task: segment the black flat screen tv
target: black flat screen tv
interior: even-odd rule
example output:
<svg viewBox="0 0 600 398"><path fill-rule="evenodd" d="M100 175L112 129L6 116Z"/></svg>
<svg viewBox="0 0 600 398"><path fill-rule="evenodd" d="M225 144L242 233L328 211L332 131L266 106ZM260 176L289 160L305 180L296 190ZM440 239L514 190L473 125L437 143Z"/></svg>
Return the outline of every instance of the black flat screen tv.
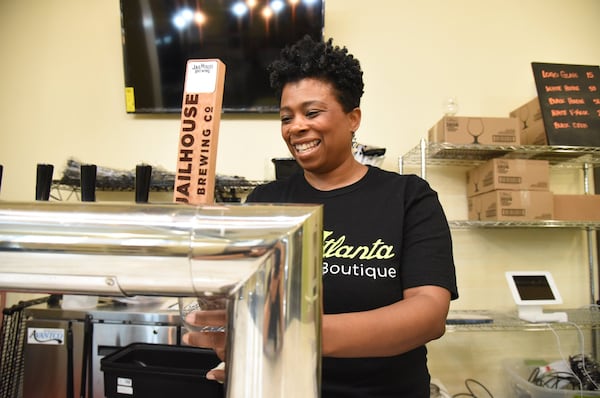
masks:
<svg viewBox="0 0 600 398"><path fill-rule="evenodd" d="M126 107L127 113L180 113L186 63L188 59L201 59L218 58L226 64L226 71L223 104L223 112L256 113L269 113L278 112L278 103L268 81L267 65L278 56L281 49L307 34L316 39L323 39L324 17L324 0L124 0L120 0Z"/></svg>

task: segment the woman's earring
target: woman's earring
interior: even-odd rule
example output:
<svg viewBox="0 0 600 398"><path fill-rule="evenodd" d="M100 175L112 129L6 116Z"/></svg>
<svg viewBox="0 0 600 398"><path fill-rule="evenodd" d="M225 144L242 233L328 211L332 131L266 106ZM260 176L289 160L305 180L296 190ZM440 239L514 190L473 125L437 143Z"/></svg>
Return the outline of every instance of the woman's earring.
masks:
<svg viewBox="0 0 600 398"><path fill-rule="evenodd" d="M357 149L358 145L358 144L355 133L353 131L352 136L352 149L353 151Z"/></svg>

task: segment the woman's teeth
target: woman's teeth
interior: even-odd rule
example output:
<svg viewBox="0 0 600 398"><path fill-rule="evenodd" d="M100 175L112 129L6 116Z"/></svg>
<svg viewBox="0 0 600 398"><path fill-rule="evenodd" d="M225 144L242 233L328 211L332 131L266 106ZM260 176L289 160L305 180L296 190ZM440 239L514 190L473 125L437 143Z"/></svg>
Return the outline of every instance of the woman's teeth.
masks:
<svg viewBox="0 0 600 398"><path fill-rule="evenodd" d="M298 144L294 145L295 150L300 153L308 150L317 146L319 142L320 141L316 140L308 143Z"/></svg>

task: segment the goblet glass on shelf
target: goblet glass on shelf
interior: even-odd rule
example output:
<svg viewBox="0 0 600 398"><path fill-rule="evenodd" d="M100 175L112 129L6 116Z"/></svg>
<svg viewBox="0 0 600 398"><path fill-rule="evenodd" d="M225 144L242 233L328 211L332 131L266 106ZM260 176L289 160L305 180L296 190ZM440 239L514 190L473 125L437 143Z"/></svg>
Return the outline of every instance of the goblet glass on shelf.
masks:
<svg viewBox="0 0 600 398"><path fill-rule="evenodd" d="M447 116L454 116L458 113L459 107L456 97L447 97L444 101L444 115Z"/></svg>
<svg viewBox="0 0 600 398"><path fill-rule="evenodd" d="M473 144L479 144L479 142L478 137L482 135L484 131L484 127L483 120L480 118L469 118L467 122L467 130L470 135L474 138Z"/></svg>

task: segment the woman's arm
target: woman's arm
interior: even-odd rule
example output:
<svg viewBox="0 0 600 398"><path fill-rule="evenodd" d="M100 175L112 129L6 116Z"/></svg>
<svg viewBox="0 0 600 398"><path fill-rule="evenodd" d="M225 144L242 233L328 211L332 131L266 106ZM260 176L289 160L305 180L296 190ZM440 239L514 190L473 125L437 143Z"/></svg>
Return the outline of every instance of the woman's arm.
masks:
<svg viewBox="0 0 600 398"><path fill-rule="evenodd" d="M436 286L422 286L408 289L404 291L404 299L393 304L372 310L361 312L324 315L323 320L322 351L323 356L338 357L365 357L398 355L416 348L442 336L445 331L445 323L450 303L450 292L444 288Z"/></svg>
<svg viewBox="0 0 600 398"><path fill-rule="evenodd" d="M369 311L327 315L323 315L322 355L334 357L366 357L398 355L416 348L442 336L445 331L445 322L450 302L450 294L448 290L435 286L423 286L404 290L404 299L396 303ZM196 333L190 332L183 336L184 342L191 345L213 348L223 360L225 354L225 334L206 332ZM188 322L202 324L225 325L225 312L218 312L200 311L196 313L188 315ZM222 381L224 380L224 371L220 369L211 371L208 377Z"/></svg>

